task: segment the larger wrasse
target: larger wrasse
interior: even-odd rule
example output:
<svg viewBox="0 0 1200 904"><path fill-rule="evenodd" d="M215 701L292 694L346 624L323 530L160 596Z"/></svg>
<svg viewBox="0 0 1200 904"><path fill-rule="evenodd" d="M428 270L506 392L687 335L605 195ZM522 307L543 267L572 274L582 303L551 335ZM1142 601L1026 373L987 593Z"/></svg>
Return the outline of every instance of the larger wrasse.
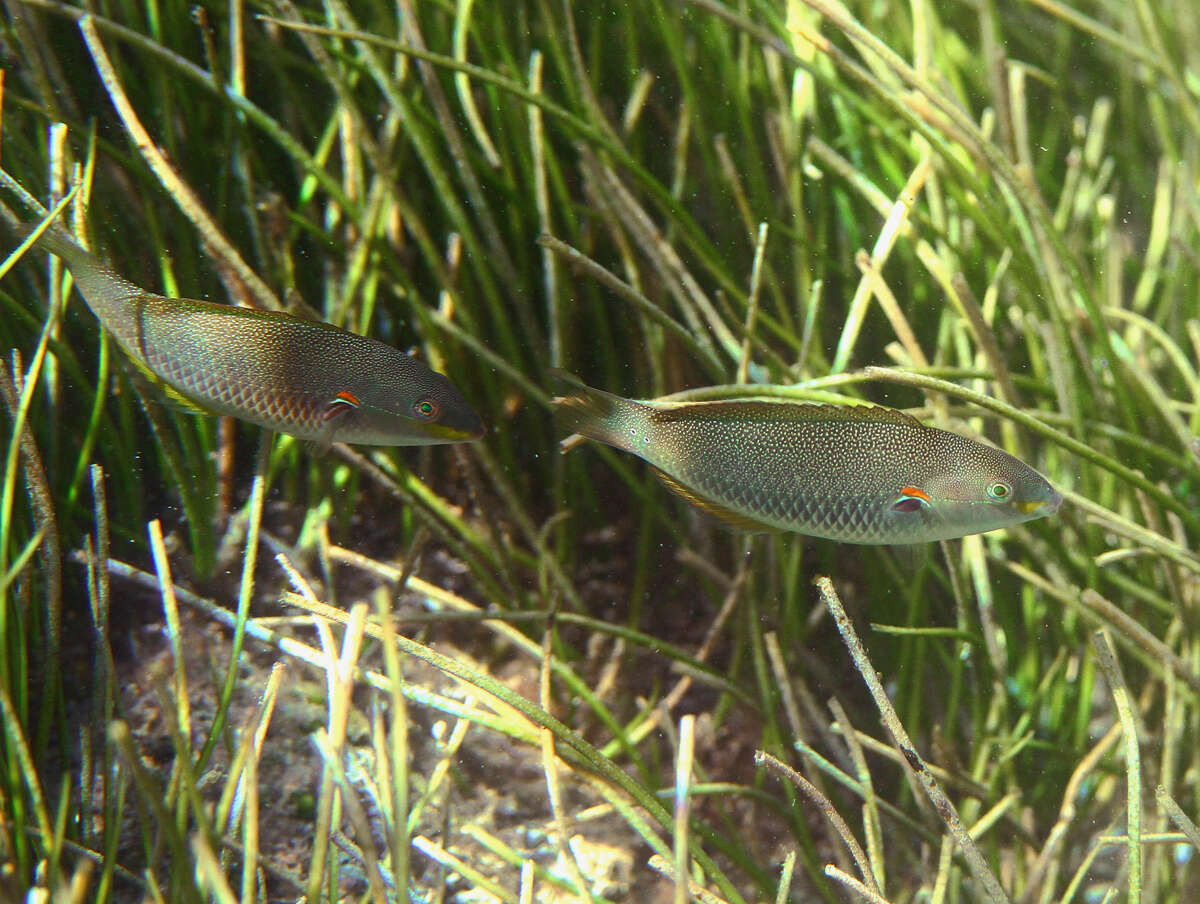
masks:
<svg viewBox="0 0 1200 904"><path fill-rule="evenodd" d="M954 538L1010 526L1055 513L1063 499L1039 473L1005 451L925 424L899 411L877 407L848 407L780 401L722 401L687 403L630 400L591 388L560 372L556 375L571 386L570 394L555 400L560 421L567 429L634 454L649 462L672 489L706 510L749 529L782 529L843 542L865 544L907 544Z"/></svg>
<svg viewBox="0 0 1200 904"><path fill-rule="evenodd" d="M485 432L482 421L447 378L385 343L323 323L276 312L266 312L197 300L170 298L150 293L121 277L54 226L38 237L37 245L62 259L92 312L136 364L186 401L203 410L234 417L323 445L338 441L379 445L426 445L477 439Z"/></svg>

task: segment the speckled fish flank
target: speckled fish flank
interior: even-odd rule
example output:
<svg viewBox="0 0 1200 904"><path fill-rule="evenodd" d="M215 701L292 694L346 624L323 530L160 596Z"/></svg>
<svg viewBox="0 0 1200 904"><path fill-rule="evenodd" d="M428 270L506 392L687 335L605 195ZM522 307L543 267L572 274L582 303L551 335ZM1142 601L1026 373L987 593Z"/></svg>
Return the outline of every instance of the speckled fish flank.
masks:
<svg viewBox="0 0 1200 904"><path fill-rule="evenodd" d="M329 325L274 312L264 312L197 300L169 298L149 293L118 275L54 227L39 238L38 245L62 259L91 310L135 362L185 400L206 411L231 416L323 445L336 441L377 445L426 445L477 439L484 433L483 423L448 379L388 345Z"/></svg>
<svg viewBox="0 0 1200 904"><path fill-rule="evenodd" d="M571 395L555 400L565 428L635 454L654 465L669 487L708 511L750 529L784 529L843 542L865 544L906 544L954 538L1001 528L1055 513L1062 498L1039 473L1004 451L925 424L892 409L759 401L723 401L685 404L633 401L590 388L562 373L557 374L572 387Z"/></svg>

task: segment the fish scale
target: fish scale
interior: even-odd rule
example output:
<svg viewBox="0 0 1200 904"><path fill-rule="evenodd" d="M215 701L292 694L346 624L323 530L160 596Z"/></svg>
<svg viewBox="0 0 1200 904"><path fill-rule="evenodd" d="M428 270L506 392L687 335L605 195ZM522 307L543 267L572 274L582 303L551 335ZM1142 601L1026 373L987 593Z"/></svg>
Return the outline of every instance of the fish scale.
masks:
<svg viewBox="0 0 1200 904"><path fill-rule="evenodd" d="M886 507L905 486L920 486L969 457L972 443L954 434L929 428L913 420L905 424L890 410L865 408L843 421L835 416L848 410L831 406L791 405L787 403L730 404L723 406L727 420L708 425L703 418L714 410L706 407L650 411L651 427L673 441L664 443L651 462L697 490L701 496L736 510L754 513L766 526L791 528L804 524L815 534L860 542L885 542L890 520ZM976 454L988 455L996 450L981 445ZM686 448L701 454L688 456Z"/></svg>
<svg viewBox="0 0 1200 904"><path fill-rule="evenodd" d="M1008 526L1055 512L1062 499L1041 475L1005 451L922 423L898 411L870 406L847 407L778 401L736 400L698 403L638 402L593 389L564 374L558 375L573 388L571 394L557 400L561 420L571 430L638 455L654 466L670 487L706 510L748 528L789 530L850 543L910 543L952 538Z"/></svg>
<svg viewBox="0 0 1200 904"><path fill-rule="evenodd" d="M286 362L312 359L311 349L317 340L325 340L325 354L330 364L335 362L348 369L372 373L372 362L362 354L348 354L341 332L318 333L319 325L310 327L300 320L288 337L272 336L268 324L243 316L237 323L226 322L226 308L216 313L199 312L191 326L178 323L161 305L149 305L140 313L137 346L148 367L162 379L213 412L245 417L275 429L308 434L321 432L330 399L338 392L337 368L326 368L308 377L305 389L284 388L295 383L299 376ZM231 343L217 352L196 339L195 327L230 334Z"/></svg>
<svg viewBox="0 0 1200 904"><path fill-rule="evenodd" d="M871 516L875 509L867 494L849 498L826 495L813 487L802 492L786 493L755 486L749 482L741 486L724 481L709 480L702 474L695 477L698 492L707 498L726 501L731 509L759 513L764 525L790 528L796 525L811 525L815 534L832 536L857 542L890 542L877 538L879 528ZM889 498L895 494L885 494Z"/></svg>

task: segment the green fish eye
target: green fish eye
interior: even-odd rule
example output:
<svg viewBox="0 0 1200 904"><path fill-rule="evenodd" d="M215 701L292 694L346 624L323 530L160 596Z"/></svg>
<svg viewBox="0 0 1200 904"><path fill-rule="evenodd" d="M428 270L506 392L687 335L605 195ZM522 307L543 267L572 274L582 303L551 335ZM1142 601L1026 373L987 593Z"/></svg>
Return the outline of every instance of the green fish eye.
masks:
<svg viewBox="0 0 1200 904"><path fill-rule="evenodd" d="M995 482L987 488L988 496L992 499L998 501L1002 501L1010 497L1013 488L1008 484L1003 482Z"/></svg>
<svg viewBox="0 0 1200 904"><path fill-rule="evenodd" d="M429 399L423 399L413 404L413 411L416 416L423 419L431 419L439 413L439 407L436 403Z"/></svg>

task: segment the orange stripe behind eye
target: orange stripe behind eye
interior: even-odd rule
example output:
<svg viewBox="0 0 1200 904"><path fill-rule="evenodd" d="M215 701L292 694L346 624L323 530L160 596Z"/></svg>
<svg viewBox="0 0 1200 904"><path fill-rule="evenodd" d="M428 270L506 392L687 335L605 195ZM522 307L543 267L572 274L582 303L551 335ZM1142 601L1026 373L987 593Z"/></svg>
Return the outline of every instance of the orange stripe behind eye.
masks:
<svg viewBox="0 0 1200 904"><path fill-rule="evenodd" d="M346 391L341 391L336 394L335 399L355 407L360 407L361 404L359 400L353 393Z"/></svg>
<svg viewBox="0 0 1200 904"><path fill-rule="evenodd" d="M928 503L932 503L930 496L922 490L915 487L907 486L902 488L900 492L902 496L916 498Z"/></svg>

